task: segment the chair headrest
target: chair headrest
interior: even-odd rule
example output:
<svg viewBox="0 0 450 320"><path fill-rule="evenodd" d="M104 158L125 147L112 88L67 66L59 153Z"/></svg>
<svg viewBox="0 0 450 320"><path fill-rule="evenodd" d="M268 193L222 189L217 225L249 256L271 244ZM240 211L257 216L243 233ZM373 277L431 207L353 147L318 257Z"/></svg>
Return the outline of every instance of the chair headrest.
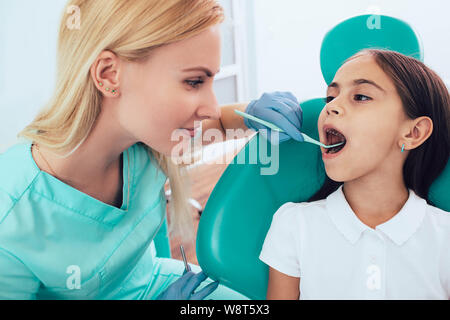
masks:
<svg viewBox="0 0 450 320"><path fill-rule="evenodd" d="M423 48L419 36L409 24L399 19L382 15L361 15L346 20L340 23L328 32L325 36L322 45L320 55L320 62L323 76L328 86L331 83L337 71L346 60L358 52L364 49L382 49L395 51L415 58L423 62Z"/></svg>

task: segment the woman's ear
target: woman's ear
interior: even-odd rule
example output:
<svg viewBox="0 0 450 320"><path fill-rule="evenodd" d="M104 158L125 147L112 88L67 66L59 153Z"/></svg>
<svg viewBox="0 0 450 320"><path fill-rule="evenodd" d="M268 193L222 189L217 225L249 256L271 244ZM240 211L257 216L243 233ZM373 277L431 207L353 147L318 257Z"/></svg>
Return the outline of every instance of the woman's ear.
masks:
<svg viewBox="0 0 450 320"><path fill-rule="evenodd" d="M416 148L423 144L431 135L433 131L433 121L428 116L423 116L410 121L409 129L408 132L404 135L402 144L405 143L405 150L411 150Z"/></svg>
<svg viewBox="0 0 450 320"><path fill-rule="evenodd" d="M105 94L114 94L120 86L120 60L117 55L110 51L105 50L98 56L94 63L91 67L90 72L93 79L98 89Z"/></svg>

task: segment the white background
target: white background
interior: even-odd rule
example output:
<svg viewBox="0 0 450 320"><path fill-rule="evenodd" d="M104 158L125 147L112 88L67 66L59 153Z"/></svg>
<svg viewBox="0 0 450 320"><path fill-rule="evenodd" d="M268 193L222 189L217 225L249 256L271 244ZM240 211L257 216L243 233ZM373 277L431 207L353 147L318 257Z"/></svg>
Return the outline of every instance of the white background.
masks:
<svg viewBox="0 0 450 320"><path fill-rule="evenodd" d="M411 25L421 37L424 48L425 63L436 71L449 85L450 77L450 20L448 16L450 12L450 1L446 0L299 0L255 0L254 4L255 38L257 93L259 95L266 91L285 90L292 91L301 100L325 96L326 87L321 73L319 60L321 43L324 36L327 32L340 22L353 16L366 14L369 8L376 7L380 10L380 14L392 16L403 20Z"/></svg>

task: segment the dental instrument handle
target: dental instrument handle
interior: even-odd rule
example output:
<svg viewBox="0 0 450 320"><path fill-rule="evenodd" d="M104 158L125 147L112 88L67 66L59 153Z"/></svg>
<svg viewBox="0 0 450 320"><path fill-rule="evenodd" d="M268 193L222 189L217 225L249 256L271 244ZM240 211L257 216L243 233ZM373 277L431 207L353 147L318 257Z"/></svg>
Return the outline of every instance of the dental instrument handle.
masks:
<svg viewBox="0 0 450 320"><path fill-rule="evenodd" d="M285 131L279 128L273 124L264 120L258 118L249 114L242 112L239 110L235 110L235 113L241 116L249 119L259 123L273 130L284 133Z"/></svg>
<svg viewBox="0 0 450 320"><path fill-rule="evenodd" d="M191 269L187 261L184 249L182 245L180 245L180 249L183 261L185 266L185 271L190 273Z"/></svg>
<svg viewBox="0 0 450 320"><path fill-rule="evenodd" d="M260 119L256 117L240 111L241 110L234 110L236 114L254 121L266 126L271 129L274 130L281 132L286 132L271 123L270 123L264 120ZM344 144L343 142L341 143L336 144L328 146L324 145L324 144L313 139L307 135L303 133L301 133L303 137L305 142L311 143L326 148L332 148Z"/></svg>

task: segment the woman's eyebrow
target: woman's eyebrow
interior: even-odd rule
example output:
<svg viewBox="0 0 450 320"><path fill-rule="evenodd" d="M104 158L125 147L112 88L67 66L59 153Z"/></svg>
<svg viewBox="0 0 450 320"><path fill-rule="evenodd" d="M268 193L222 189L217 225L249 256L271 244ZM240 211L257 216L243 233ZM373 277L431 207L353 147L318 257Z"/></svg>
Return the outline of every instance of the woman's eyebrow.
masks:
<svg viewBox="0 0 450 320"><path fill-rule="evenodd" d="M364 79L357 79L353 81L353 85L356 86L364 84L369 84L374 86L378 89L383 92L386 92L383 88L373 81L372 80ZM340 85L336 82L332 82L328 87L328 89L331 88L335 88L339 89Z"/></svg>
<svg viewBox="0 0 450 320"><path fill-rule="evenodd" d="M220 70L215 73L214 73L208 69L209 68L198 66L200 67L195 67L182 70L184 72L200 71L205 73L207 77L212 77L217 73L220 71Z"/></svg>

